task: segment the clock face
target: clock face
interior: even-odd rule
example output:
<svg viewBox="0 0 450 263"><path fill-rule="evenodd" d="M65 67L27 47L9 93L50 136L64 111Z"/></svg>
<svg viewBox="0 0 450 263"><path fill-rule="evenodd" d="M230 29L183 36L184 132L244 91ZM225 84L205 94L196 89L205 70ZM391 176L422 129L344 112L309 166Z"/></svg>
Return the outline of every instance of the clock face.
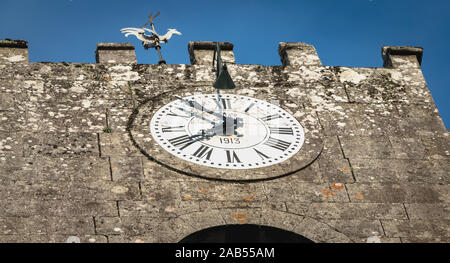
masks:
<svg viewBox="0 0 450 263"><path fill-rule="evenodd" d="M163 106L154 114L150 124L151 134L159 145L173 155L184 160L201 165L217 168L234 169L245 169L258 168L273 165L287 160L300 150L304 142L304 129L296 119L287 112L275 105L265 101L239 95L229 94L201 94L182 98L178 97L173 101Z"/></svg>

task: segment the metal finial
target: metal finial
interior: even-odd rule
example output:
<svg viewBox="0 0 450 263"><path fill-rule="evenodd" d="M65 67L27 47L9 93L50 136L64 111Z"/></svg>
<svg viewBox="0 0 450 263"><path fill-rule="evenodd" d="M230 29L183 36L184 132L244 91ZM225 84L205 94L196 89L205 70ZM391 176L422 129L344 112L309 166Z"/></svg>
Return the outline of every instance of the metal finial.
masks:
<svg viewBox="0 0 450 263"><path fill-rule="evenodd" d="M182 35L180 32L175 29L168 29L168 32L164 35L160 35L156 32L153 21L161 12L157 12L153 17L151 12L149 16L148 15L149 21L142 26L142 28L131 28L133 27L126 28L122 28L121 31L127 37L130 35L134 35L138 39L142 41L142 44L145 49L154 48L158 51L159 59L159 64L166 64L162 57L160 49L161 49L160 43L167 43L170 38L171 38L173 34ZM149 24L151 25L151 29L144 27ZM146 31L151 33L151 35L146 35L145 33Z"/></svg>

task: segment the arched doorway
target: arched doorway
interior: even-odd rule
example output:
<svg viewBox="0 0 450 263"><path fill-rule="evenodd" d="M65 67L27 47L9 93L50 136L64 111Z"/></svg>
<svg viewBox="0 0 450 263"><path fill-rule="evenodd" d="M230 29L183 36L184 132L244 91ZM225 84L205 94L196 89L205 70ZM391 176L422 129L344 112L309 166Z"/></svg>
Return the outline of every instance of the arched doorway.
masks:
<svg viewBox="0 0 450 263"><path fill-rule="evenodd" d="M191 234L179 241L179 243L314 243L314 242L302 236L292 232L273 227L250 224L244 224L240 225L223 225L204 229Z"/></svg>

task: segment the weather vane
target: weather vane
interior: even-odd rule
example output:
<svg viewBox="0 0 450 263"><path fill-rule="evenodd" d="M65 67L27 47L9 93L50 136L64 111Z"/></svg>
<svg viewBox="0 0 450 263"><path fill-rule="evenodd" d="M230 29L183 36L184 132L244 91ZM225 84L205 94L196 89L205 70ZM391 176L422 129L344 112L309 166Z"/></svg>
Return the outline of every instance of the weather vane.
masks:
<svg viewBox="0 0 450 263"><path fill-rule="evenodd" d="M151 13L148 17L149 21L142 26L142 28L122 28L121 31L127 37L130 35L134 35L138 39L142 41L142 44L145 49L154 48L158 51L159 59L159 64L166 64L162 57L160 49L161 49L160 43L167 43L174 33L175 34L181 35L181 33L175 29L168 29L168 32L164 35L160 35L156 32L153 21L161 12L157 12L153 17ZM152 29L146 28L149 23ZM145 34L145 31L149 32L152 34L150 35Z"/></svg>

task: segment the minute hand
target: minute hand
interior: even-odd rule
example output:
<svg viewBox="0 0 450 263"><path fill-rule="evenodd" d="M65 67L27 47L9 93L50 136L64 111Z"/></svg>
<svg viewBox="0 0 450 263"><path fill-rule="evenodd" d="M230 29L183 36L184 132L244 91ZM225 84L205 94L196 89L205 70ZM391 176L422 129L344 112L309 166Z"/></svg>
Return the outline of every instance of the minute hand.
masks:
<svg viewBox="0 0 450 263"><path fill-rule="evenodd" d="M191 114L191 115L196 117L197 118L201 119L212 124L212 125L216 125L216 122L205 118L205 117L198 114L192 111L187 110L183 108L176 108L187 113Z"/></svg>
<svg viewBox="0 0 450 263"><path fill-rule="evenodd" d="M188 101L181 97L178 96L174 96L178 99L179 99L188 106L193 108L198 109L212 115L221 119L223 118L223 114L218 113L208 109L204 107L195 101Z"/></svg>

